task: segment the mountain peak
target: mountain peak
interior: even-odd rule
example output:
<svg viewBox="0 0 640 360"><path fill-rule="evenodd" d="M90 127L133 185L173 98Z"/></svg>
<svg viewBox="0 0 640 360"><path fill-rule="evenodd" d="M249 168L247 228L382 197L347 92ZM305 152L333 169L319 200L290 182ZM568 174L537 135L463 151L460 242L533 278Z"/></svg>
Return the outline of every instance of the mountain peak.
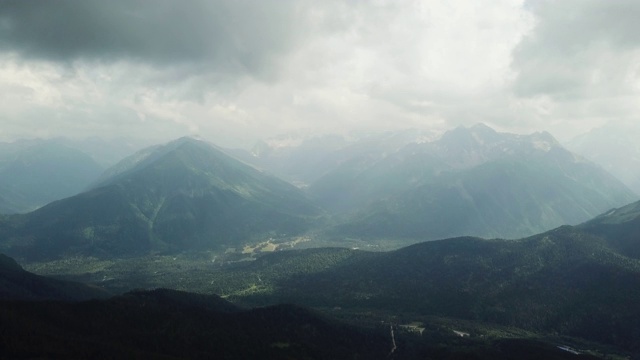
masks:
<svg viewBox="0 0 640 360"><path fill-rule="evenodd" d="M208 144L206 140L200 137L196 136L183 136L167 143L167 145L172 144L184 144L186 143L191 144Z"/></svg>
<svg viewBox="0 0 640 360"><path fill-rule="evenodd" d="M220 152L207 142L193 137L185 136L161 145L152 146L141 150L125 158L104 172L98 180L94 182L88 189L96 188L110 183L119 178L155 163L167 155L174 153L180 149L192 149L198 151L203 151Z"/></svg>
<svg viewBox="0 0 640 360"><path fill-rule="evenodd" d="M154 152L158 153L165 154L173 151L177 149L185 146L193 148L206 149L213 149L214 147L204 139L195 137L188 136L184 136L164 144L165 145L161 145L159 149Z"/></svg>
<svg viewBox="0 0 640 360"><path fill-rule="evenodd" d="M442 136L437 142L446 149L450 151L457 149L467 151L484 147L488 145L492 145L499 141L503 138L503 134L500 134L490 127L482 123L479 123L469 127L460 126L443 134Z"/></svg>
<svg viewBox="0 0 640 360"><path fill-rule="evenodd" d="M541 132L537 132L530 135L528 137L534 147L534 148L547 152L556 147L561 147L560 143L547 131L543 131Z"/></svg>
<svg viewBox="0 0 640 360"><path fill-rule="evenodd" d="M25 216L25 226L31 226L37 234L33 247L49 246L39 254L30 248L13 249L17 255L31 258L59 256L63 252L75 252L104 256L110 256L134 253L139 254L151 251L179 251L197 249L211 249L279 234L299 234L306 230L321 212L301 191L290 184L261 172L223 152L207 142L189 137L184 137L166 144L146 149L124 160L106 173L100 183L84 193L53 203Z"/></svg>
<svg viewBox="0 0 640 360"><path fill-rule="evenodd" d="M461 125L445 133L445 134L449 133L456 134L475 134L479 136L494 136L498 134L498 132L489 126L480 122L470 126L465 126Z"/></svg>
<svg viewBox="0 0 640 360"><path fill-rule="evenodd" d="M492 128L484 123L480 122L469 127L470 130L475 131L482 131L490 133L496 133L496 131Z"/></svg>

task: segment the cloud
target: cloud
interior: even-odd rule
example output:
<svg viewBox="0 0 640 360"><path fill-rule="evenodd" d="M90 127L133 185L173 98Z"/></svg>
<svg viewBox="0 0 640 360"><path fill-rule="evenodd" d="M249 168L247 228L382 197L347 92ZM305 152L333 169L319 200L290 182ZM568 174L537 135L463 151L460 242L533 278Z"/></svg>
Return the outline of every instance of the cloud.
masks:
<svg viewBox="0 0 640 360"><path fill-rule="evenodd" d="M640 23L636 22L640 14L640 3L632 0L609 1L591 0L576 0L558 1L542 0L526 2L525 7L534 16L535 25L513 51L512 69L516 73L514 80L506 90L513 94L512 104L518 104L525 123L532 127L545 128L566 141L592 129L610 123L629 121L638 121L640 110L640 35Z"/></svg>
<svg viewBox="0 0 640 360"><path fill-rule="evenodd" d="M36 2L0 0L0 91L7 95L0 99L0 137L6 139L27 134L76 135L119 135L173 137L196 133L224 146L247 146L257 139L286 132L309 133L399 129L411 127L441 130L483 121L505 131L528 132L546 130L565 138L618 117L630 118L639 112L640 70L636 16L639 7L632 1L607 2L590 0L565 2L509 0L471 2L464 0L377 0L373 1L251 0L134 1L66 0Z"/></svg>
<svg viewBox="0 0 640 360"><path fill-rule="evenodd" d="M640 24L637 20L640 15L640 3L633 0L607 1L593 0L584 0L552 1L529 1L528 6L537 19L537 23L532 33L521 42L514 52L513 66L518 75L514 85L515 94L524 97L546 95L556 98L578 98L586 96L615 96L637 91L640 77Z"/></svg>
<svg viewBox="0 0 640 360"><path fill-rule="evenodd" d="M169 0L115 0L111 1L93 0L64 0L35 2L16 0L0 1L0 47L6 51L12 51L27 59L46 60L58 62L71 62L79 60L95 60L103 62L126 60L164 66L190 65L189 69L247 73L259 76L269 76L275 59L279 54L286 53L295 43L299 34L295 29L298 20L294 2L289 0L270 2L243 0L196 0L185 2Z"/></svg>

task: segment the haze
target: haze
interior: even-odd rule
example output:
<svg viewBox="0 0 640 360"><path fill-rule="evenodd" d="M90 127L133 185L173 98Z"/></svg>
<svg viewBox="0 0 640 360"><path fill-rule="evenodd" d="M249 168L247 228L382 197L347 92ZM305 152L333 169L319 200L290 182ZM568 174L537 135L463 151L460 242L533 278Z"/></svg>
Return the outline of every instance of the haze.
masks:
<svg viewBox="0 0 640 360"><path fill-rule="evenodd" d="M638 1L502 1L480 2L454 1L188 1L93 1L1 1L0 11L0 142L24 138L65 136L75 138L125 136L156 141L173 139L183 135L198 135L220 145L230 147L249 147L258 139L283 134L308 134L412 128L439 131L482 122L502 131L524 133L547 130L563 142L611 123L636 123L640 102L640 30Z"/></svg>

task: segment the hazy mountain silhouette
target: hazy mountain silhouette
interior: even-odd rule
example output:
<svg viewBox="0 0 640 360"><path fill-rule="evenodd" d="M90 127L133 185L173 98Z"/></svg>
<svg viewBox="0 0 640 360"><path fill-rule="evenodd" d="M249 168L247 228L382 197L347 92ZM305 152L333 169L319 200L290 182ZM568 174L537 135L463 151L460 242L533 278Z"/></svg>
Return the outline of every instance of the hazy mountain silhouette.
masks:
<svg viewBox="0 0 640 360"><path fill-rule="evenodd" d="M353 157L314 182L309 188L310 195L327 209L340 214L340 224L331 233L337 236L366 237L403 237L425 239L433 239L464 235L516 238L537 233L565 224L577 224L593 217L608 209L626 204L637 199L636 195L618 180L594 164L562 148L549 133L536 133L528 136L499 133L484 125L480 124L469 128L460 127L445 133L438 141L410 144L395 152L379 156L365 156Z"/></svg>
<svg viewBox="0 0 640 360"><path fill-rule="evenodd" d="M11 143L3 143L0 147L0 199L0 213L18 213L31 211L50 202L74 195L84 190L87 185L99 176L104 169L88 155L79 150L70 147L55 141L34 140Z"/></svg>
<svg viewBox="0 0 640 360"><path fill-rule="evenodd" d="M616 121L602 127L593 129L587 133L577 137L566 144L569 149L595 162L601 166L619 179L637 194L640 194L640 144L638 140L640 137L640 127L637 120L627 122L621 121Z"/></svg>

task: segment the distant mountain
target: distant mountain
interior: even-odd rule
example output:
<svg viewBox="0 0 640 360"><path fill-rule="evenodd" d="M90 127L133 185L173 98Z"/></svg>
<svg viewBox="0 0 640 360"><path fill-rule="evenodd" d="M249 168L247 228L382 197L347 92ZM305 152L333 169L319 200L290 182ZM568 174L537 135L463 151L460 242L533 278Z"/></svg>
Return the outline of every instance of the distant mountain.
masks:
<svg viewBox="0 0 640 360"><path fill-rule="evenodd" d="M36 275L26 271L11 258L3 254L0 254L0 300L72 300L77 301L91 299L105 298L111 296L108 292L97 287L71 282L58 280Z"/></svg>
<svg viewBox="0 0 640 360"><path fill-rule="evenodd" d="M585 134L579 136L570 141L566 144L567 148L593 161L601 166L619 179L637 194L640 194L640 141L640 122L637 120L625 122L623 121L613 121L606 125L592 130Z"/></svg>
<svg viewBox="0 0 640 360"><path fill-rule="evenodd" d="M50 202L74 195L82 191L88 184L96 179L104 169L90 157L81 151L53 141L37 140L13 142L0 145L0 213L20 213L33 210Z"/></svg>
<svg viewBox="0 0 640 360"><path fill-rule="evenodd" d="M339 223L331 233L337 236L364 237L400 237L424 239L434 239L465 235L514 238L535 234L565 224L579 224L607 210L636 200L637 196L619 181L598 166L566 150L548 133L521 135L499 133L484 125L479 124L470 128L459 127L446 133L437 141L409 144L394 152L353 157L320 178L308 187L309 194L324 207L339 214Z"/></svg>
<svg viewBox="0 0 640 360"><path fill-rule="evenodd" d="M217 248L222 245L237 245L253 239L285 234L291 235L305 231L321 212L298 190L289 184L260 172L232 158L205 142L189 138L183 138L162 146L152 147L131 156L107 171L89 190L76 196L55 202L26 215L10 217L0 224L1 246L6 252L18 257L33 259L54 258L64 255L81 254L103 257L140 255L151 252L180 251Z"/></svg>
<svg viewBox="0 0 640 360"><path fill-rule="evenodd" d="M9 197L13 196L11 192L6 189L0 189L0 214L18 213L27 211L27 208L5 198L2 196L9 196Z"/></svg>
<svg viewBox="0 0 640 360"><path fill-rule="evenodd" d="M305 187L346 161L362 156L382 156L386 153L393 152L407 144L431 139L434 135L425 131L411 130L363 134L350 134L350 136L326 135L302 138L290 137L278 137L259 142L250 151L243 154L239 152L234 153L245 161L264 169L280 177L301 187Z"/></svg>
<svg viewBox="0 0 640 360"><path fill-rule="evenodd" d="M291 305L281 305L248 310L241 310L215 296L199 295L161 289L152 291L137 291L107 300L78 303L48 302L32 303L2 302L0 309L0 358L81 358L102 359L125 358L167 359L386 359L389 351L388 339L379 332L360 329L331 320L303 308Z"/></svg>
<svg viewBox="0 0 640 360"><path fill-rule="evenodd" d="M95 161L104 168L107 168L114 165L126 157L142 149L152 145L154 142L124 137L110 138L91 137L81 139L59 138L51 140L64 145L81 151L89 155Z"/></svg>
<svg viewBox="0 0 640 360"><path fill-rule="evenodd" d="M248 152L244 155L242 159L275 175L300 186L305 186L326 171L325 163L333 152L349 144L350 140L338 135L326 135L316 137L301 139L277 138L259 142Z"/></svg>

